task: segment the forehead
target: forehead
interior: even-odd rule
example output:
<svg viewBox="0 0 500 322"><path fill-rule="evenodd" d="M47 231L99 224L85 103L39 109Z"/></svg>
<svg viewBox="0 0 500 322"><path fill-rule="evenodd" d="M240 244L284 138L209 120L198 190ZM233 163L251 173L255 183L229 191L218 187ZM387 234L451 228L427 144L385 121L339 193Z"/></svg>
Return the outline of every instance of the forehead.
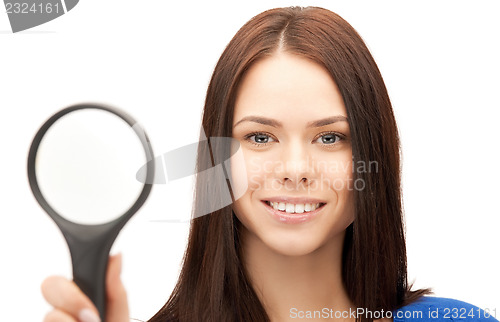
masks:
<svg viewBox="0 0 500 322"><path fill-rule="evenodd" d="M234 119L233 124L239 119L248 115L260 115L272 117L280 117L297 115L303 117L305 113L312 118L333 115L342 115L347 116L342 97L332 77L324 67L308 59L296 55L285 53L279 53L254 63L246 73L239 86L235 103Z"/></svg>

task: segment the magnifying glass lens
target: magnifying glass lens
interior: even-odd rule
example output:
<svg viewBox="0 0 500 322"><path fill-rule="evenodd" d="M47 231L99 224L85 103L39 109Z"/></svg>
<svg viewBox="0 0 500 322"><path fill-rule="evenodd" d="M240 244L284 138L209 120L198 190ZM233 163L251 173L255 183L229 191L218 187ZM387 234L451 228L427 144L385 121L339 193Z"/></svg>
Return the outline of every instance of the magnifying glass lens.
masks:
<svg viewBox="0 0 500 322"><path fill-rule="evenodd" d="M135 174L139 168L147 162L141 141L131 126L118 116L103 110L93 109L82 109L67 114L60 118L48 129L39 145L35 165L38 184L44 198L60 216L75 223L90 225L101 224L114 220L125 213L137 199L143 188L143 183L136 180Z"/></svg>

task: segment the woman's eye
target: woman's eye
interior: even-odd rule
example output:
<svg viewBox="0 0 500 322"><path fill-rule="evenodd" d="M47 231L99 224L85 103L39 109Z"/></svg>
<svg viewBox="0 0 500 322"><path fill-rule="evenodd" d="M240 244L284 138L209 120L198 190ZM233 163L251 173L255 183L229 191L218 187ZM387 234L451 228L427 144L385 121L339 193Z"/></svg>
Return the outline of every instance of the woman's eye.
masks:
<svg viewBox="0 0 500 322"><path fill-rule="evenodd" d="M252 143L258 145L264 145L268 143L273 141L273 140L270 135L268 135L264 133L251 133L245 138L248 140Z"/></svg>
<svg viewBox="0 0 500 322"><path fill-rule="evenodd" d="M338 142L339 141L343 140L343 137L335 133L327 133L322 135L317 139L322 141L319 143L330 145Z"/></svg>

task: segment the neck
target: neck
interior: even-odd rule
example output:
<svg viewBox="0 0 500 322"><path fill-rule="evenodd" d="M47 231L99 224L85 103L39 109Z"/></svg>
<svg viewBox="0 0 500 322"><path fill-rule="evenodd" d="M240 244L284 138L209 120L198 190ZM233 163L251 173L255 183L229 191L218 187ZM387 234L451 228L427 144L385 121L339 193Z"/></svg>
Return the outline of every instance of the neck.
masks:
<svg viewBox="0 0 500 322"><path fill-rule="evenodd" d="M309 321L324 321L326 316L319 316L325 309L329 312L344 311L354 307L348 297L342 282L341 266L342 260L342 250L344 234L335 237L313 252L302 256L287 256L276 252L267 246L258 238L245 229L242 235L243 261L253 287L270 318L272 322L295 321L301 313L305 318L308 313L313 314L315 310L317 315L307 319Z"/></svg>

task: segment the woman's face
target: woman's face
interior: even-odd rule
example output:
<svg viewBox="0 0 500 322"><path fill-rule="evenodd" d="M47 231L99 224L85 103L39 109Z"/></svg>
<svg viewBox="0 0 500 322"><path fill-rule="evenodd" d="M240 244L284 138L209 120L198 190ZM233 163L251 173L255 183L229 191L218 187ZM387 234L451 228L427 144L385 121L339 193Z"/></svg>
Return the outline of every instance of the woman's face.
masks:
<svg viewBox="0 0 500 322"><path fill-rule="evenodd" d="M346 109L337 86L327 71L321 66L309 60L292 54L279 53L255 63L247 72L240 85L236 98L233 125L233 137L239 141L243 153L244 165L232 163L231 174L236 186L248 185L246 191L233 205L234 212L243 225L248 237L262 243L276 252L287 255L304 255L312 252L342 234L354 219L352 171L352 154Z"/></svg>

